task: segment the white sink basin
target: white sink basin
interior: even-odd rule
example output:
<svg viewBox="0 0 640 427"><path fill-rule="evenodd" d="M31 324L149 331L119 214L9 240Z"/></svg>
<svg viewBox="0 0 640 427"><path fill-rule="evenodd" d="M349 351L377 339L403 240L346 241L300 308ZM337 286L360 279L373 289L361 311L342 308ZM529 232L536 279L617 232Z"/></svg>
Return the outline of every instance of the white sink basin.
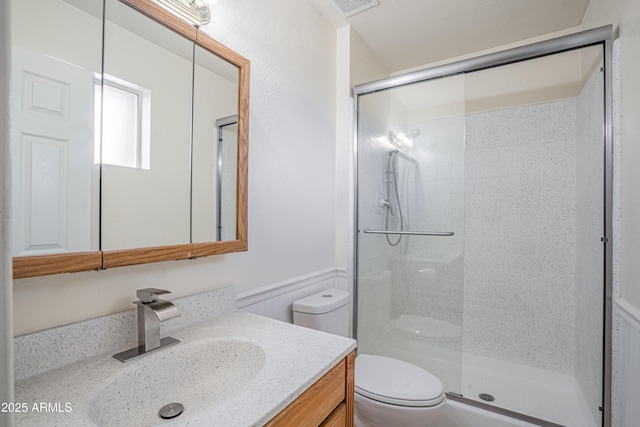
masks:
<svg viewBox="0 0 640 427"><path fill-rule="evenodd" d="M121 348L19 381L16 387L16 402L24 402L31 408L43 402L60 405L61 411L26 411L15 414L15 424L22 427L63 426L186 426L245 427L265 424L319 378L327 367L332 366L356 347L353 340L308 329L247 313L236 311L188 328L173 331L169 334L182 342L124 364L111 356ZM181 403L184 407L183 413L172 420L163 420L159 415L160 409L169 403Z"/></svg>
<svg viewBox="0 0 640 427"><path fill-rule="evenodd" d="M163 422L158 413L164 405L177 402L184 406L184 412L174 420L182 422L204 410L209 410L245 387L254 379L264 366L266 358L265 353L258 345L238 339L209 339L180 344L162 350L125 365L117 374L110 378L104 387L89 403L88 414L92 422L100 426L117 426L132 425L141 426L156 425Z"/></svg>

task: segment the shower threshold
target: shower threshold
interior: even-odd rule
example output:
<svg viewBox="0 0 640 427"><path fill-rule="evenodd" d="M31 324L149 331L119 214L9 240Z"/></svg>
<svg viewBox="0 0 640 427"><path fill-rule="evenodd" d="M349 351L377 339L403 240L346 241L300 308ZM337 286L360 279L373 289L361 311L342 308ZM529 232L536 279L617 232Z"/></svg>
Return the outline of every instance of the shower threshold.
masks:
<svg viewBox="0 0 640 427"><path fill-rule="evenodd" d="M454 393L446 392L446 398L458 402L477 408L502 415L539 426L544 427L565 427L565 426L516 412L498 407L494 405L471 399Z"/></svg>

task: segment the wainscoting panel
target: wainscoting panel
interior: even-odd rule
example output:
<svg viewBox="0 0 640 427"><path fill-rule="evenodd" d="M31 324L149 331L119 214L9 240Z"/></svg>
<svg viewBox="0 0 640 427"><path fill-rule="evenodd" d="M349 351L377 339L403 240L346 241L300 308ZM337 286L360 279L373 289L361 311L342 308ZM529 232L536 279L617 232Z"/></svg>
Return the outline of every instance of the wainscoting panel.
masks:
<svg viewBox="0 0 640 427"><path fill-rule="evenodd" d="M294 301L326 289L334 288L351 291L345 271L331 268L319 271L303 276L296 277L279 283L264 286L250 291L239 293L237 299L237 306L240 310L291 323L293 322L292 305Z"/></svg>
<svg viewBox="0 0 640 427"><path fill-rule="evenodd" d="M640 311L624 300L616 300L616 307L620 322L619 341L617 364L618 380L616 394L617 400L616 404L617 413L614 418L616 427L637 426L640 419L640 406L638 402L640 394Z"/></svg>

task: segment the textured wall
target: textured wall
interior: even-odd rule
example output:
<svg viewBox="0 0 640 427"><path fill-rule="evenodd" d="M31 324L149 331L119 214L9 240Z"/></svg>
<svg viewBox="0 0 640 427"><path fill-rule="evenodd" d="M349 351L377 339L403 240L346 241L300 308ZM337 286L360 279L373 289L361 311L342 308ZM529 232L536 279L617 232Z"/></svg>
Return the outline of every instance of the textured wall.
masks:
<svg viewBox="0 0 640 427"><path fill-rule="evenodd" d="M637 143L640 137L640 126L638 126L637 113L640 109L640 57L637 53L640 48L640 2L633 0L591 0L582 23L584 28L592 28L602 25L613 24L618 36L614 43L614 135L614 149L616 153L614 168L614 243L614 264L613 269L614 299L622 297L623 302L631 303L637 310L640 306L640 265L637 261L640 250L640 232L637 219L640 213L640 197L634 184L640 180L640 170L637 166L640 158L640 147ZM614 327L613 338L613 347L614 369L612 375L613 388L612 425L622 427L627 419L637 419L637 405L628 405L623 401L634 393L633 385L626 380L638 372L639 358L630 352L630 348L622 346L622 339L619 327ZM624 322L614 310L614 326ZM629 363L619 363L621 358Z"/></svg>
<svg viewBox="0 0 640 427"><path fill-rule="evenodd" d="M640 48L640 2L633 0L621 0L620 27L622 66L622 84L624 91L622 98L622 140L624 156L622 160L622 175L623 185L622 206L623 248L621 297L632 303L636 308L640 309L640 264L636 261L640 255L640 227L637 219L640 215L640 198L631 183L640 182L640 170L637 166L640 155L640 146L636 143L640 138L640 126L637 119L637 113L640 109L640 57L637 53Z"/></svg>
<svg viewBox="0 0 640 427"><path fill-rule="evenodd" d="M464 350L471 353L569 374L573 373L574 353L575 255L576 101L572 99L543 104L469 115L467 119L467 143L465 176L466 212Z"/></svg>
<svg viewBox="0 0 640 427"><path fill-rule="evenodd" d="M626 184L640 181L640 170L637 166L640 155L640 145L636 144L640 136L640 127L636 118L640 105L640 57L637 53L640 48L640 3L636 0L591 0L582 24L584 28L592 28L601 25L613 24L615 30L617 26L621 61L620 63L622 84L624 91L620 101L620 119L621 142L625 156L621 159L620 171L622 183L621 210L621 227L624 238L621 242L622 257L621 262L621 297L633 304L636 308L640 308L640 264L636 261L640 252L640 226L636 219L640 214L640 197L633 185Z"/></svg>
<svg viewBox="0 0 640 427"><path fill-rule="evenodd" d="M10 216L10 193L9 136L8 103L9 81L9 61L1 60L0 65L0 188L1 193L0 198L0 350L0 402L13 402L13 354L12 327L12 310L11 249L9 236ZM8 57L10 40L9 7L8 2L0 0L0 58ZM10 427L13 425L12 414L0 412L0 424Z"/></svg>

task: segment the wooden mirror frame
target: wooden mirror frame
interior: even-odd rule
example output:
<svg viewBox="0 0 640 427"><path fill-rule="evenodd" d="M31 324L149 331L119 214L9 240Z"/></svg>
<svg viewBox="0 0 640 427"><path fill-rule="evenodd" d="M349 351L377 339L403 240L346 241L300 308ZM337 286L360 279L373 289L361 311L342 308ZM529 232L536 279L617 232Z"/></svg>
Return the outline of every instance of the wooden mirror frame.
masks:
<svg viewBox="0 0 640 427"><path fill-rule="evenodd" d="M246 251L248 234L248 133L250 74L250 61L223 45L192 25L150 0L119 0L219 57L239 68L237 181L236 200L236 240L185 244L166 246L119 250L80 252L65 254L17 257L13 257L13 278L18 279L46 275L86 271L164 261L187 259L220 254Z"/></svg>

